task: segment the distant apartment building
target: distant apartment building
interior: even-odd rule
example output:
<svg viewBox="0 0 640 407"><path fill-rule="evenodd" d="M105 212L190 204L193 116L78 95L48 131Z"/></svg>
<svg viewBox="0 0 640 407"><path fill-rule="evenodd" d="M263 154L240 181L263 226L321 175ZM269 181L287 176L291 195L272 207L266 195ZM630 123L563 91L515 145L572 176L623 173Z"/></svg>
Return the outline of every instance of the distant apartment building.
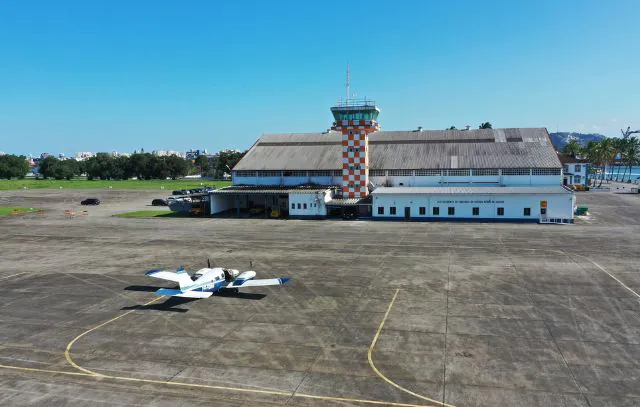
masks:
<svg viewBox="0 0 640 407"><path fill-rule="evenodd" d="M188 160L194 160L200 156L205 155L203 156L208 156L210 155L207 150L208 149L197 149L195 150L189 150L185 152L184 158Z"/></svg>
<svg viewBox="0 0 640 407"><path fill-rule="evenodd" d="M153 152L152 150L152 155L161 157L164 156L171 156L173 155L184 158L184 154L180 152L172 150L154 150Z"/></svg>

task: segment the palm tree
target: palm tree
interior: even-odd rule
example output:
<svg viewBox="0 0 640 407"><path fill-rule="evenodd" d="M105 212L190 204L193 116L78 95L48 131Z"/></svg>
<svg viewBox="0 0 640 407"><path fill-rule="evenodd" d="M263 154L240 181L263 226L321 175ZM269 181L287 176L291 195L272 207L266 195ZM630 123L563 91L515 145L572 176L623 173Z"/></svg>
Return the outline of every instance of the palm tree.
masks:
<svg viewBox="0 0 640 407"><path fill-rule="evenodd" d="M629 182L631 179L631 175L632 167L640 163L640 140L636 137L631 137L625 140L625 148L623 152L622 159L625 165L625 170L622 178L622 182L624 182L624 178L626 174L628 167L629 171Z"/></svg>
<svg viewBox="0 0 640 407"><path fill-rule="evenodd" d="M622 155L626 148L627 140L623 138L612 139L612 144L614 151L615 149L615 154L613 158L613 164L616 164L617 172L615 177L616 181L618 181L622 164ZM610 178L613 179L613 167L611 170ZM616 157L618 162L616 163Z"/></svg>
<svg viewBox="0 0 640 407"><path fill-rule="evenodd" d="M582 148L578 141L574 138L571 138L565 145L563 148L562 152L565 154L569 155L574 158L582 152Z"/></svg>
<svg viewBox="0 0 640 407"><path fill-rule="evenodd" d="M602 177L598 186L601 187L604 176L604 172L609 164L609 163L613 162L617 153L613 140L609 138L604 138L599 144L599 149L598 147L599 152L598 156L604 168L603 173L603 177Z"/></svg>
<svg viewBox="0 0 640 407"><path fill-rule="evenodd" d="M599 143L594 141L589 141L584 149L584 154L589 162L592 164L592 168L600 165L599 155ZM594 187L595 185L595 179L598 177L594 177Z"/></svg>
<svg viewBox="0 0 640 407"><path fill-rule="evenodd" d="M489 122L483 122L479 127L479 129L492 129L492 124Z"/></svg>

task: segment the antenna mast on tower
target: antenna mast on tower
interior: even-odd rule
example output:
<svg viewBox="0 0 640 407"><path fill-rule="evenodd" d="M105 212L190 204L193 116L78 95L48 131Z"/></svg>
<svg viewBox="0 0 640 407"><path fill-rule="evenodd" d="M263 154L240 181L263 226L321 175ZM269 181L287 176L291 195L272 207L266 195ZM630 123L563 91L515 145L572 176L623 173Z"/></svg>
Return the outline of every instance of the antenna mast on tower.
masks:
<svg viewBox="0 0 640 407"><path fill-rule="evenodd" d="M348 102L350 95L350 69L349 64L347 64L346 77L346 98L345 102Z"/></svg>

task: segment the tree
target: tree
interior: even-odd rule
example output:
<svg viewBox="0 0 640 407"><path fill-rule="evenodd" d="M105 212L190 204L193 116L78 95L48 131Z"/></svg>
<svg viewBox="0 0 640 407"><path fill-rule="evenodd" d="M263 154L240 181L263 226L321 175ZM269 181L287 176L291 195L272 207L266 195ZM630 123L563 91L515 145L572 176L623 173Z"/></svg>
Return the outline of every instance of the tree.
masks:
<svg viewBox="0 0 640 407"><path fill-rule="evenodd" d="M48 178L53 177L53 170L55 166L59 161L56 157L48 156L40 161L39 166L39 172L43 178L47 179Z"/></svg>
<svg viewBox="0 0 640 407"><path fill-rule="evenodd" d="M492 124L489 122L483 122L479 127L479 129L492 129Z"/></svg>
<svg viewBox="0 0 640 407"><path fill-rule="evenodd" d="M225 172L229 172L242 158L246 153L246 151L242 152L237 151L233 150L223 150L218 153L214 175L215 178L222 178Z"/></svg>
<svg viewBox="0 0 640 407"><path fill-rule="evenodd" d="M456 130L458 129L454 126L450 126L447 130Z"/></svg>
<svg viewBox="0 0 640 407"><path fill-rule="evenodd" d="M563 148L562 152L565 154L569 155L572 157L576 158L577 155L581 154L582 150L582 146L579 143L575 138L571 138Z"/></svg>
<svg viewBox="0 0 640 407"><path fill-rule="evenodd" d="M163 157L166 159L166 163L168 168L169 176L170 177L175 180L179 177L186 175L188 170L187 160L184 159L175 155L172 155L168 157Z"/></svg>
<svg viewBox="0 0 640 407"><path fill-rule="evenodd" d="M629 171L629 181L631 181L631 177L632 171L633 166L640 164L640 140L636 137L631 137L625 140L625 147L622 153L622 161L625 165L625 170L622 177L622 183L624 181L625 176L628 168Z"/></svg>
<svg viewBox="0 0 640 407"><path fill-rule="evenodd" d="M611 139L611 144L614 151L614 155L612 159L612 164L614 164L617 170L616 177L616 181L618 181L622 164L622 154L626 147L626 139L615 138L617 139ZM613 173L614 168L612 166L609 178L613 180Z"/></svg>
<svg viewBox="0 0 640 407"><path fill-rule="evenodd" d="M200 155L195 159L194 163L195 165L198 169L201 175L205 174L210 170L211 166L210 162L208 157L204 155Z"/></svg>
<svg viewBox="0 0 640 407"><path fill-rule="evenodd" d="M17 178L21 179L25 177L26 174L29 170L29 166L25 156L7 155L2 155L0 158L0 178L5 178L10 180L12 178Z"/></svg>

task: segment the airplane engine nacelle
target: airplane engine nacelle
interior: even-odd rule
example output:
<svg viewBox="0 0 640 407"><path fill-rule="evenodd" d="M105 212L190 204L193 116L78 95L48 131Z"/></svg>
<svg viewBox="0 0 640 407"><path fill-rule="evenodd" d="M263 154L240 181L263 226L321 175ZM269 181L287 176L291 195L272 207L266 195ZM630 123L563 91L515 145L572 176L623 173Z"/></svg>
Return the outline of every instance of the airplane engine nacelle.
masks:
<svg viewBox="0 0 640 407"><path fill-rule="evenodd" d="M256 272L254 271L246 271L237 276L238 277L234 280L237 282L241 282L255 278L256 274Z"/></svg>

